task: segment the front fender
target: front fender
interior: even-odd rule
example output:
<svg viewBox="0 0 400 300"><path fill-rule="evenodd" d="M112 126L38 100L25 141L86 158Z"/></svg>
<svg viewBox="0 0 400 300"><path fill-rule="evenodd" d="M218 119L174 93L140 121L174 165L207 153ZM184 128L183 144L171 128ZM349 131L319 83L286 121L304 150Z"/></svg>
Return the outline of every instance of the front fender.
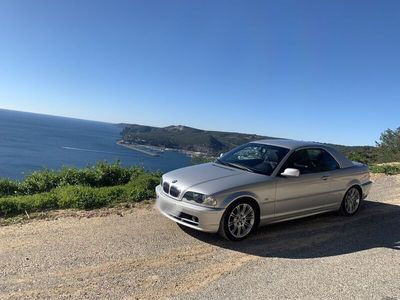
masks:
<svg viewBox="0 0 400 300"><path fill-rule="evenodd" d="M227 207L236 200L240 198L251 198L257 202L260 207L260 203L256 195L256 194L253 193L249 191L237 191L239 192L235 192L226 196L222 202L221 205L222 208L226 208Z"/></svg>

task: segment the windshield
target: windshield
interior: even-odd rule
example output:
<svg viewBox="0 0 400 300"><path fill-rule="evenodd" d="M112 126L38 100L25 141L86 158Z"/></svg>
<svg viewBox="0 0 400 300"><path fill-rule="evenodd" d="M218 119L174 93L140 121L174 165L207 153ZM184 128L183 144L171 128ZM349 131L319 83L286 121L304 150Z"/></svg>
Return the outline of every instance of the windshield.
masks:
<svg viewBox="0 0 400 300"><path fill-rule="evenodd" d="M236 168L243 169L247 171L255 172L260 173L267 175L271 175L274 170L289 151L289 149L269 145L253 143L249 143L236 148L230 151L218 159L217 159L216 163L230 166Z"/></svg>

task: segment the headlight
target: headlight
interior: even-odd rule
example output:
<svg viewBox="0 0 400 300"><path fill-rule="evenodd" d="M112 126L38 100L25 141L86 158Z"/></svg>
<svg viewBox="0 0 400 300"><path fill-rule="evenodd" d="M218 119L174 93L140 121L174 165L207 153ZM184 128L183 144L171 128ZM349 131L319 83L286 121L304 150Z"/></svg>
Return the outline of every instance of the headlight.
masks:
<svg viewBox="0 0 400 300"><path fill-rule="evenodd" d="M204 198L203 204L210 206L216 206L217 204L217 202L215 198L211 196L207 196L206 198L205 196L205 200Z"/></svg>
<svg viewBox="0 0 400 300"><path fill-rule="evenodd" d="M216 206L217 202L215 198L211 196L207 196L203 194L189 191L185 193L183 197L183 200L190 201L194 201L197 203L203 204L209 206Z"/></svg>
<svg viewBox="0 0 400 300"><path fill-rule="evenodd" d="M203 203L204 199L205 199L205 195L200 193L192 192L188 191L190 192L186 192L183 197L183 200L194 201L198 203Z"/></svg>

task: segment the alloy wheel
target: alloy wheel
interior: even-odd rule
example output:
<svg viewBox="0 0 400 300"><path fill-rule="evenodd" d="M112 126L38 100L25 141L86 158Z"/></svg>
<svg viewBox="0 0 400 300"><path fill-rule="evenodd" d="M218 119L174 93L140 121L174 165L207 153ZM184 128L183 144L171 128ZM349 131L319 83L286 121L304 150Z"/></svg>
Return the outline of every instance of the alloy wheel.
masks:
<svg viewBox="0 0 400 300"><path fill-rule="evenodd" d="M246 203L241 203L234 208L230 214L228 220L228 229L230 233L236 238L242 238L249 234L254 226L255 220L255 213L253 208L250 204Z"/></svg>
<svg viewBox="0 0 400 300"><path fill-rule="evenodd" d="M348 214L352 214L356 212L359 206L361 198L359 190L357 188L353 187L348 191L344 200L344 205L345 209Z"/></svg>

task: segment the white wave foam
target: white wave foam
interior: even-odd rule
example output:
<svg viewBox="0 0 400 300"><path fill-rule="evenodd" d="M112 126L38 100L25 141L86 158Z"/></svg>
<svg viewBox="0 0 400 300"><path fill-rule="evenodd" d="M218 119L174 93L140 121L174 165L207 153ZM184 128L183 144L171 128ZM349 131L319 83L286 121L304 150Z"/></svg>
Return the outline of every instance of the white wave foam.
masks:
<svg viewBox="0 0 400 300"><path fill-rule="evenodd" d="M90 149L80 148L65 146L60 147L67 150L79 151L92 152L99 153L103 153L119 155L119 153L105 151Z"/></svg>

